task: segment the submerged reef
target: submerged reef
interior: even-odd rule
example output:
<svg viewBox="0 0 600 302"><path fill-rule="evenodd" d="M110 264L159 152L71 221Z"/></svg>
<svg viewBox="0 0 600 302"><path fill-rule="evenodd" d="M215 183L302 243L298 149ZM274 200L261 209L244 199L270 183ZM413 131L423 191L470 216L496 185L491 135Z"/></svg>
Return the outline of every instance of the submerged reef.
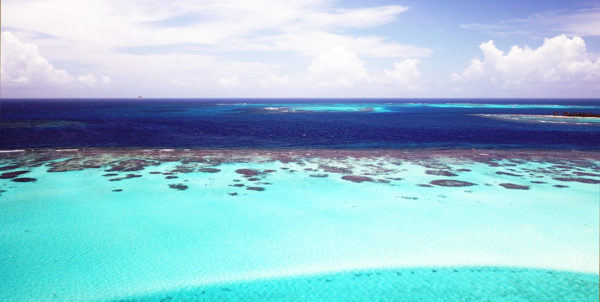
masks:
<svg viewBox="0 0 600 302"><path fill-rule="evenodd" d="M0 205L6 222L3 233L6 275L0 300L54 300L143 301L250 300L365 300L485 300L494 301L503 299L597 301L597 200L600 151L489 150L421 150L193 149L37 149L0 151ZM514 266L543 267L549 263L554 270L526 270ZM445 267L445 265L502 265L507 267ZM54 278L35 273L44 266ZM596 274L572 274L566 270L592 271ZM100 266L90 271L88 263ZM492 255L509 255L505 260Z"/></svg>
<svg viewBox="0 0 600 302"><path fill-rule="evenodd" d="M507 189L522 190L529 190L530 187L525 185L521 185L510 183L500 183L499 185Z"/></svg>
<svg viewBox="0 0 600 302"><path fill-rule="evenodd" d="M249 191L264 191L265 187L259 185L271 185L266 180L270 174L284 172L310 178L329 178L333 175L338 175L339 179L350 182L395 185L407 182L403 174L409 165L422 167L423 174L412 184L425 188L440 187L462 187L480 185L490 186L495 185L514 190L528 190L535 186L549 185L545 188L567 188L566 183L600 184L600 152L592 151L497 150L443 150L435 149L413 150L360 150L294 149L290 150L236 149L217 150L213 149L91 149L40 149L5 151L0 153L0 178L20 182L36 182L36 178L19 176L30 172L32 168L45 166L47 172L55 173L93 169L98 169L107 180L113 182L153 175L162 175L167 179L177 179L188 173L222 173L224 164L234 164L279 162L280 166L273 168L238 167L234 172L245 181L254 182L254 186L241 183L239 177L233 177L230 187L245 188ZM482 183L471 177L474 164L488 166L499 179ZM169 169L136 174L123 172L139 172L146 169L154 168L167 163L172 163ZM169 184L173 190L187 190L190 184ZM518 179L531 185L513 184L508 178ZM452 179L431 179L432 176L452 177Z"/></svg>
<svg viewBox="0 0 600 302"><path fill-rule="evenodd" d="M470 182L458 180L444 179L440 180L434 180L430 182L433 185L448 187L461 187L477 185L475 184Z"/></svg>

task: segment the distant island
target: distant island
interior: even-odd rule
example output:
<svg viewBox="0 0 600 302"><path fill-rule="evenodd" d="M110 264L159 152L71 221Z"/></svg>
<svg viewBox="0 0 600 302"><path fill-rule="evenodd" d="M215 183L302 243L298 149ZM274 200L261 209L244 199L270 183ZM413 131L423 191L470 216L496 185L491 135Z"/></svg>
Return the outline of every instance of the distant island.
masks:
<svg viewBox="0 0 600 302"><path fill-rule="evenodd" d="M569 117L595 117L600 118L600 114L585 112L570 112L562 111L564 112L554 111L553 114L553 116Z"/></svg>

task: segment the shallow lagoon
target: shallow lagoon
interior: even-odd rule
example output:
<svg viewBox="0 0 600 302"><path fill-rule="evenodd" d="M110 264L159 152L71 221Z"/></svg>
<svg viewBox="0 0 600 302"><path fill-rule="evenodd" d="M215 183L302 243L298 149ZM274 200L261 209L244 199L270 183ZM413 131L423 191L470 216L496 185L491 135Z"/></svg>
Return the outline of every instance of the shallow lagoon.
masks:
<svg viewBox="0 0 600 302"><path fill-rule="evenodd" d="M0 200L0 300L162 299L168 297L185 300L209 292L208 299L234 299L239 296L275 299L291 296L309 300L327 299L330 287L357 299L367 299L366 293L381 292L381 299L392 296L428 300L445 292L468 293L481 298L497 294L517 299L517 292L530 299L562 300L569 295L585 300L598 300L598 266L600 155L596 152L460 150L366 151L322 150L196 150L88 149L80 150L47 150L1 153ZM479 292L468 286L487 283L499 282L497 288ZM418 291L392 290L410 282L423 285ZM359 282L366 287L352 293L357 274L370 274ZM410 279L410 268L427 277ZM474 266L483 272L460 275ZM17 171L30 171L12 177ZM29 178L30 182L14 181Z"/></svg>

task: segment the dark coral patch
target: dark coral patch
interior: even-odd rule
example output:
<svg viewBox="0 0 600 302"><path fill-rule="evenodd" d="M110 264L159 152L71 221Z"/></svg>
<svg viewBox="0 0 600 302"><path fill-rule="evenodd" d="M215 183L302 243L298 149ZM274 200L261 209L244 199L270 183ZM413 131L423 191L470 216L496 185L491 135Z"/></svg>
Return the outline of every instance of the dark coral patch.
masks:
<svg viewBox="0 0 600 302"><path fill-rule="evenodd" d="M573 172L574 175L581 176L585 176L600 177L600 174L584 172Z"/></svg>
<svg viewBox="0 0 600 302"><path fill-rule="evenodd" d="M188 186L183 184L169 184L169 188L183 191L184 190L188 189Z"/></svg>
<svg viewBox="0 0 600 302"><path fill-rule="evenodd" d="M308 176L312 177L317 178L323 178L328 177L328 174L311 174Z"/></svg>
<svg viewBox="0 0 600 302"><path fill-rule="evenodd" d="M162 174L162 172L158 171L152 171L148 173L152 174Z"/></svg>
<svg viewBox="0 0 600 302"><path fill-rule="evenodd" d="M242 184L233 184L228 186L237 187L243 187L246 185Z"/></svg>
<svg viewBox="0 0 600 302"><path fill-rule="evenodd" d="M28 182L34 182L38 179L32 178L15 178L11 179L11 181L16 182L21 182L19 183Z"/></svg>
<svg viewBox="0 0 600 302"><path fill-rule="evenodd" d="M499 185L507 189L522 190L529 190L530 187L525 185L521 185L509 183L501 183Z"/></svg>
<svg viewBox="0 0 600 302"><path fill-rule="evenodd" d="M153 166L160 165L159 161L140 159L128 159L126 160L122 160L117 163L112 164L110 169L105 171L110 172L116 171L123 172L138 171L143 169L148 166Z"/></svg>
<svg viewBox="0 0 600 302"><path fill-rule="evenodd" d="M264 170L263 173L272 173L276 171L272 169L267 169L269 170Z"/></svg>
<svg viewBox="0 0 600 302"><path fill-rule="evenodd" d="M531 183L538 184L546 184L546 182L542 181L530 181Z"/></svg>
<svg viewBox="0 0 600 302"><path fill-rule="evenodd" d="M113 189L112 192L121 192L124 190L122 189Z"/></svg>
<svg viewBox="0 0 600 302"><path fill-rule="evenodd" d="M221 171L220 169L212 168L202 168L198 170L199 172L212 173L217 173Z"/></svg>
<svg viewBox="0 0 600 302"><path fill-rule="evenodd" d="M317 167L325 172L330 173L348 174L352 173L351 169L339 167L330 166L321 164Z"/></svg>
<svg viewBox="0 0 600 302"><path fill-rule="evenodd" d="M0 171L10 170L19 168L21 166L17 164L13 164L15 165L11 165L0 167Z"/></svg>
<svg viewBox="0 0 600 302"><path fill-rule="evenodd" d="M266 189L262 187L247 187L247 190L259 191L263 191Z"/></svg>
<svg viewBox="0 0 600 302"><path fill-rule="evenodd" d="M142 175L134 174L128 174L123 177L109 179L109 181L119 181L125 179L135 178L142 177Z"/></svg>
<svg viewBox="0 0 600 302"><path fill-rule="evenodd" d="M248 181L257 181L261 179L254 177L250 177L252 178L247 178Z"/></svg>
<svg viewBox="0 0 600 302"><path fill-rule="evenodd" d="M552 178L559 181L572 182L577 182L591 184L598 184L600 183L600 179L579 178L572 178L566 177L563 177L559 178Z"/></svg>
<svg viewBox="0 0 600 302"><path fill-rule="evenodd" d="M522 176L524 175L518 174L516 174L508 172L501 171L497 171L496 174L500 175L504 175L518 177Z"/></svg>
<svg viewBox="0 0 600 302"><path fill-rule="evenodd" d="M237 169L235 172L239 174L245 175L243 176L246 177L246 178L258 175L259 173L258 171L250 169Z"/></svg>
<svg viewBox="0 0 600 302"><path fill-rule="evenodd" d="M371 178L366 176L348 175L345 175L340 178L342 179L353 182L358 183L367 182L371 182L375 181Z"/></svg>
<svg viewBox="0 0 600 302"><path fill-rule="evenodd" d="M174 175L168 175L170 176L166 176L165 179L176 179L179 177Z"/></svg>
<svg viewBox="0 0 600 302"><path fill-rule="evenodd" d="M50 167L47 172L61 172L74 171L86 169L91 168L99 168L103 166L101 165L107 164L105 160L97 158L87 158L76 157L56 162L53 162L47 165ZM47 160L51 160L49 157Z"/></svg>
<svg viewBox="0 0 600 302"><path fill-rule="evenodd" d="M231 196L236 196L239 194L235 192L229 192L231 193L227 193Z"/></svg>
<svg viewBox="0 0 600 302"><path fill-rule="evenodd" d="M31 171L26 171L25 170L21 171L7 172L0 175L0 179L9 179L14 178L20 175L30 172Z"/></svg>
<svg viewBox="0 0 600 302"><path fill-rule="evenodd" d="M560 188L567 188L570 186L562 185L553 185L553 187Z"/></svg>
<svg viewBox="0 0 600 302"><path fill-rule="evenodd" d="M439 186L450 187L461 187L477 185L475 184L470 182L457 180L446 179L442 179L440 180L434 180L430 182L430 184Z"/></svg>
<svg viewBox="0 0 600 302"><path fill-rule="evenodd" d="M461 169L457 169L456 171L463 172L470 172L473 170L466 168L459 168Z"/></svg>
<svg viewBox="0 0 600 302"><path fill-rule="evenodd" d="M105 177L111 177L116 176L119 174L117 173L108 173L101 175Z"/></svg>
<svg viewBox="0 0 600 302"><path fill-rule="evenodd" d="M417 186L422 187L434 187L432 185L428 184L417 184Z"/></svg>
<svg viewBox="0 0 600 302"><path fill-rule="evenodd" d="M446 170L426 170L425 173L429 175L444 176L450 177L457 176L457 174L451 172Z"/></svg>
<svg viewBox="0 0 600 302"><path fill-rule="evenodd" d="M402 199L411 200L418 200L418 197L406 196L401 196Z"/></svg>
<svg viewBox="0 0 600 302"><path fill-rule="evenodd" d="M194 172L195 168L195 166L191 165L178 165L170 172L181 173L189 173Z"/></svg>

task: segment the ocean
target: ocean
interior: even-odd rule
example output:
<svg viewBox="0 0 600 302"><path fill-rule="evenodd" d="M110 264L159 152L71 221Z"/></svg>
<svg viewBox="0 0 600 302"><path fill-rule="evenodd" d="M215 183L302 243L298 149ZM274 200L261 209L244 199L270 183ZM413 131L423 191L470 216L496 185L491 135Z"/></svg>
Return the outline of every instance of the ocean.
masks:
<svg viewBox="0 0 600 302"><path fill-rule="evenodd" d="M517 301L599 301L600 158L600 118L563 116L563 112L600 114L600 100L436 99L393 100L389 99L146 99L0 100L0 301L11 301Z"/></svg>
<svg viewBox="0 0 600 302"><path fill-rule="evenodd" d="M177 148L342 148L361 149L384 148L513 148L600 150L597 119L586 123L536 122L522 123L483 117L482 114L516 114L551 115L556 111L600 113L600 100L572 100L466 99L404 100L274 99L145 99L141 101L128 99L26 100L3 99L0 105L2 119L0 145L3 149L53 147L124 147Z"/></svg>

